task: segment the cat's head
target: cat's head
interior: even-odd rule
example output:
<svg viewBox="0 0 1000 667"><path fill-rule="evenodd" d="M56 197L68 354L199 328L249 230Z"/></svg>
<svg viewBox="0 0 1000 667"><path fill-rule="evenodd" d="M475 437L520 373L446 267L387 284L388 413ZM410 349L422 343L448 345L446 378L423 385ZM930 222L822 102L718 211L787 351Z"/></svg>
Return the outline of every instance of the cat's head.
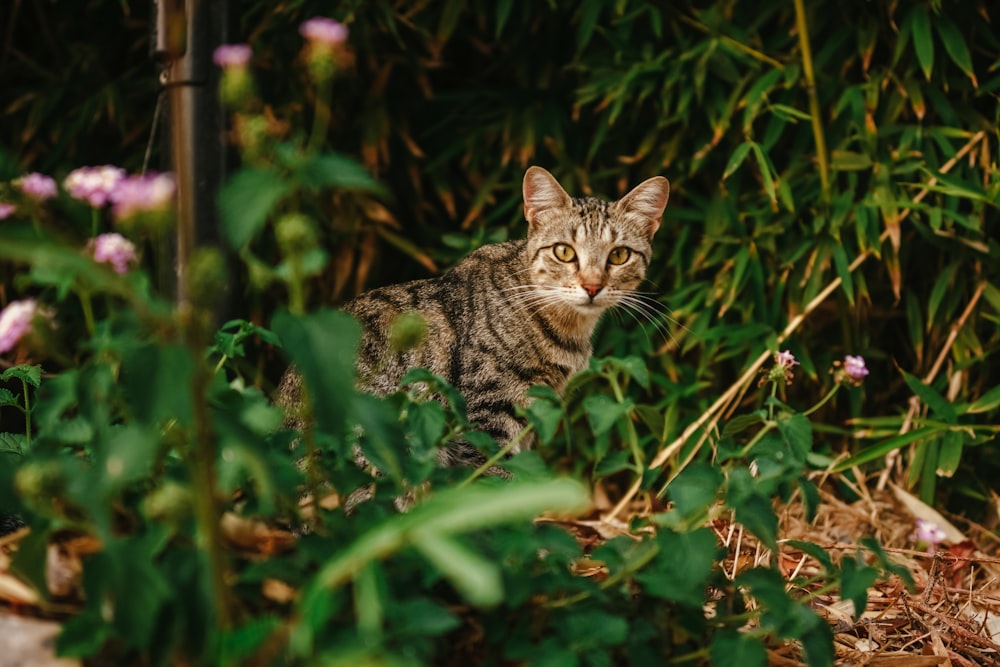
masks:
<svg viewBox="0 0 1000 667"><path fill-rule="evenodd" d="M541 167L530 167L525 174L523 185L525 216L529 224L528 251L530 283L539 291L535 303L539 305L565 305L582 314L596 314L628 298L644 278L651 258L651 242L669 198L669 182L663 177L651 178L638 185L620 200L613 202L592 198L571 198L552 175Z"/></svg>

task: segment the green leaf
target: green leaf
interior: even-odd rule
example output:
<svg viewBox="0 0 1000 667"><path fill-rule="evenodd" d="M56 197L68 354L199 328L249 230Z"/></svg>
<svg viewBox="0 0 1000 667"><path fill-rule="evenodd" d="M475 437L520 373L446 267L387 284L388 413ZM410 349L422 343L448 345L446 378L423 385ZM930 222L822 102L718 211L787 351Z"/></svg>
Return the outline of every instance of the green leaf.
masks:
<svg viewBox="0 0 1000 667"><path fill-rule="evenodd" d="M705 600L705 588L719 550L714 533L710 529L701 528L688 532L677 532L662 527L655 538L660 551L656 559L646 568L636 575L636 579L650 595L679 603L690 608L700 609Z"/></svg>
<svg viewBox="0 0 1000 667"><path fill-rule="evenodd" d="M775 177L771 168L769 160L760 145L754 143L751 148L754 154L765 190L772 203L777 203L776 193L774 181Z"/></svg>
<svg viewBox="0 0 1000 667"><path fill-rule="evenodd" d="M930 81L933 68L934 58L934 43L931 31L931 21L926 6L920 5L913 8L912 13L912 36L917 59L924 73L926 79Z"/></svg>
<svg viewBox="0 0 1000 667"><path fill-rule="evenodd" d="M70 658L92 656L102 647L107 639L113 634L111 626L103 619L99 613L89 610L74 615L62 623L62 629L56 640L56 647L59 656Z"/></svg>
<svg viewBox="0 0 1000 667"><path fill-rule="evenodd" d="M979 414L989 412L1000 406L1000 385L997 385L988 391L970 405L965 412L968 414Z"/></svg>
<svg viewBox="0 0 1000 667"><path fill-rule="evenodd" d="M5 388L0 387L0 406L19 406L20 402L16 395L9 390Z"/></svg>
<svg viewBox="0 0 1000 667"><path fill-rule="evenodd" d="M843 290L850 306L854 307L854 290L853 279L845 249L841 243L835 243L833 247L833 257L838 276L841 278Z"/></svg>
<svg viewBox="0 0 1000 667"><path fill-rule="evenodd" d="M11 367L0 373L0 381L7 381L13 379L21 380L31 385L36 388L40 387L41 378L43 371L41 365L19 365Z"/></svg>
<svg viewBox="0 0 1000 667"><path fill-rule="evenodd" d="M978 85L973 69L971 55L963 34L956 26L945 11L937 15L933 24L950 58L972 81L974 86Z"/></svg>
<svg viewBox="0 0 1000 667"><path fill-rule="evenodd" d="M849 469L854 466L863 464L882 457L889 453L905 446L933 436L941 430L936 427L922 427L907 433L891 437L877 444L867 448L837 464L832 471L839 472Z"/></svg>
<svg viewBox="0 0 1000 667"><path fill-rule="evenodd" d="M417 598L408 600L394 602L391 607L393 635L404 637L428 637L442 635L460 626L460 621L444 607L426 598Z"/></svg>
<svg viewBox="0 0 1000 667"><path fill-rule="evenodd" d="M787 445L797 454L799 460L804 460L806 455L811 451L813 438L811 421L801 413L796 413L791 415L782 415L777 422L778 429Z"/></svg>
<svg viewBox="0 0 1000 667"><path fill-rule="evenodd" d="M587 610L582 609L566 616L565 624L560 632L569 642L573 651L588 651L602 647L613 646L623 643L628 635L628 622L622 617L595 609Z"/></svg>
<svg viewBox="0 0 1000 667"><path fill-rule="evenodd" d="M852 557L846 556L841 559L841 592L842 598L849 600L854 604L854 618L859 618L866 608L868 588L874 584L878 576L878 572L876 568L865 565Z"/></svg>
<svg viewBox="0 0 1000 667"><path fill-rule="evenodd" d="M728 438L736 435L757 424L761 424L765 421L759 413L755 412L754 413L738 415L727 421L723 427L722 438Z"/></svg>
<svg viewBox="0 0 1000 667"><path fill-rule="evenodd" d="M601 435L608 432L620 419L630 411L632 404L628 401L620 403L610 396L603 394L593 394L584 399L582 405L587 416L589 425L594 435Z"/></svg>
<svg viewBox="0 0 1000 667"><path fill-rule="evenodd" d="M730 472L726 494L726 505L734 510L736 520L741 523L770 548L776 549L777 519L769 498L756 488L757 482L745 468L733 468Z"/></svg>
<svg viewBox="0 0 1000 667"><path fill-rule="evenodd" d="M753 144L752 142L745 142L737 146L730 158L723 173L722 179L725 180L735 172L744 161Z"/></svg>
<svg viewBox="0 0 1000 667"><path fill-rule="evenodd" d="M268 169L256 169L244 168L239 171L223 186L218 196L218 207L222 224L222 229L231 247L235 249L242 248L261 232L274 205L291 190L291 184L275 171Z"/></svg>
<svg viewBox="0 0 1000 667"><path fill-rule="evenodd" d="M831 152L831 169L838 171L853 171L866 170L871 168L873 163L869 155L852 151L841 149L836 149Z"/></svg>
<svg viewBox="0 0 1000 667"><path fill-rule="evenodd" d="M722 629L713 635L710 647L711 665L739 665L743 667L764 667L767 663L767 652L761 638L731 629Z"/></svg>
<svg viewBox="0 0 1000 667"><path fill-rule="evenodd" d="M473 604L481 606L494 606L503 600L503 589L500 570L496 565L468 549L453 539L437 533L421 531L413 545L446 576L450 579L462 595Z"/></svg>
<svg viewBox="0 0 1000 667"><path fill-rule="evenodd" d="M0 453L9 453L22 454L27 443L26 435L22 433L10 433L4 432L0 434Z"/></svg>
<svg viewBox="0 0 1000 667"><path fill-rule="evenodd" d="M827 551L815 543L799 540L790 540L784 543L791 547L799 550L816 560L827 573L833 568L832 559Z"/></svg>
<svg viewBox="0 0 1000 667"><path fill-rule="evenodd" d="M372 176L361 164L349 157L337 154L312 155L301 163L296 174L302 184L311 189L319 189L325 187L333 187L370 190L378 190L378 184Z"/></svg>
<svg viewBox="0 0 1000 667"><path fill-rule="evenodd" d="M317 427L332 435L340 436L345 428L349 408L354 391L355 355L360 335L360 327L356 321L345 313L328 309L305 315L295 315L283 310L276 312L270 328L280 337L285 352L301 374L307 388Z"/></svg>
<svg viewBox="0 0 1000 667"><path fill-rule="evenodd" d="M278 617L269 615L254 618L236 628L222 632L220 642L220 651L223 664L242 664L251 656L260 654L266 641L274 635L281 627L281 621Z"/></svg>
<svg viewBox="0 0 1000 667"><path fill-rule="evenodd" d="M723 480L722 475L718 468L706 462L694 462L682 471L676 478L672 480L667 488L670 498L674 501L677 511L686 519L691 519L704 512L717 498L719 488Z"/></svg>
<svg viewBox="0 0 1000 667"><path fill-rule="evenodd" d="M544 399L536 399L528 405L525 411L529 421L534 429L541 444L549 444L554 437L561 423L564 413L563 407Z"/></svg>
<svg viewBox="0 0 1000 667"><path fill-rule="evenodd" d="M953 423L957 420L957 414L955 408L944 396L916 377L905 372L901 371L908 386L930 409L933 413L946 422Z"/></svg>
<svg viewBox="0 0 1000 667"><path fill-rule="evenodd" d="M959 467L966 440L961 432L949 430L944 433L941 440L939 450L936 471L937 475L943 477L952 477Z"/></svg>
<svg viewBox="0 0 1000 667"><path fill-rule="evenodd" d="M122 358L121 380L125 387L125 395L136 418L148 424L160 424L175 419L183 425L191 425L193 412L191 391L194 362L186 348L180 345L156 345L150 344L128 351Z"/></svg>

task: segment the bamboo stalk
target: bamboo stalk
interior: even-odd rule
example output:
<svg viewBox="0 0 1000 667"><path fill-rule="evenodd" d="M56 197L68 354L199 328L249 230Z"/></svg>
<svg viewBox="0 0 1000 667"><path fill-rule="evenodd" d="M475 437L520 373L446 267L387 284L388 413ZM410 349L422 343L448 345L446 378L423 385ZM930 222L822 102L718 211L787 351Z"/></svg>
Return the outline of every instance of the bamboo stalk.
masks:
<svg viewBox="0 0 1000 667"><path fill-rule="evenodd" d="M804 0L794 0L797 29L802 57L803 73L805 77L813 132L816 146L816 154L820 177L823 202L829 205L830 199L829 164L821 113L815 81L812 55L807 22L804 5Z"/></svg>

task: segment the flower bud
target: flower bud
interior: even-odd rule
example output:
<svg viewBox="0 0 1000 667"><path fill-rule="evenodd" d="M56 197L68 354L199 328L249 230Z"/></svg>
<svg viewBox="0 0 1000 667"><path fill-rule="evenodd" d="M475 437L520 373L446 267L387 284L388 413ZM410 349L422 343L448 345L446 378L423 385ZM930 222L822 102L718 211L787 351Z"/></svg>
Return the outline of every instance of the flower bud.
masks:
<svg viewBox="0 0 1000 667"><path fill-rule="evenodd" d="M316 246L318 240L314 224L306 215L296 213L283 216L276 224L275 233L277 241L285 257L300 255L307 250Z"/></svg>

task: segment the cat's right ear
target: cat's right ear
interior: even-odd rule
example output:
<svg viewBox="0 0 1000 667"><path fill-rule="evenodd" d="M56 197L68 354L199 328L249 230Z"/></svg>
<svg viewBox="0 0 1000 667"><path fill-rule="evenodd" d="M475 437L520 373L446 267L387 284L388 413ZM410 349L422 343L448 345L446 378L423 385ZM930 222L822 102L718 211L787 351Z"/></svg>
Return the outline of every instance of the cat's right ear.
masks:
<svg viewBox="0 0 1000 667"><path fill-rule="evenodd" d="M548 209L569 207L571 203L571 198L552 175L542 167L532 166L526 172L523 183L523 190L525 217L532 228L535 223L535 216L540 212Z"/></svg>

